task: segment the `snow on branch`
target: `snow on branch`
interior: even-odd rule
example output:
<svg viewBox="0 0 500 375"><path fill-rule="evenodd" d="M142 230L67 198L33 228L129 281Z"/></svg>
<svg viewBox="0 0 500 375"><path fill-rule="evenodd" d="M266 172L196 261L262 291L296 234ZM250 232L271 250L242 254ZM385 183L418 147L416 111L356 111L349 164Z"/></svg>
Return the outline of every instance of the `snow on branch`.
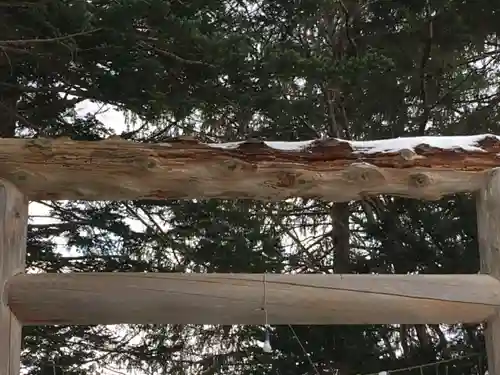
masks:
<svg viewBox="0 0 500 375"><path fill-rule="evenodd" d="M485 139L500 140L499 136L488 134L483 135L467 136L439 136L417 137L405 137L390 139L367 141L349 141L332 138L326 141L347 145L351 148L353 153L368 154L400 152L399 151L405 149L413 150L422 145L426 145L432 148L447 150L482 151L481 144ZM323 142L320 140L310 140L295 142L263 141L263 144L275 150L282 151L303 152L312 147ZM208 146L224 149L236 149L247 142L238 142L211 144Z"/></svg>

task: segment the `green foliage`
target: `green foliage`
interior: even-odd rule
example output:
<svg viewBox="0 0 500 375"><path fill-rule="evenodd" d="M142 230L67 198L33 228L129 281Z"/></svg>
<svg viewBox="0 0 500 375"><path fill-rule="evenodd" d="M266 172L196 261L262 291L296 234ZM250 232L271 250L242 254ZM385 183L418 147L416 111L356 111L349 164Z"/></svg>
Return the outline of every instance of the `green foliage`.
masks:
<svg viewBox="0 0 500 375"><path fill-rule="evenodd" d="M0 3L0 136L50 136L69 136L75 139L98 140L114 132L94 114L80 115L77 106L91 101L129 111L129 131L123 136L145 142L158 142L181 133L194 134L205 140L231 140L255 137L278 140L299 140L327 135L363 139L432 134L499 133L498 13L493 2L436 0L432 2L383 1L199 0L82 0L6 1ZM46 202L56 223L33 223L29 230L28 265L43 272L135 271L161 272L184 271L207 272L333 272L342 250L334 207L327 202L297 200L275 203L236 201ZM264 339L262 327L193 326L143 326L121 327L26 327L23 363L29 375L54 373L53 361L58 373L95 375L106 365L139 370L146 374L315 374L314 365L321 374L363 374L417 365L484 351L481 327L473 325L435 326L272 326L272 354L263 353L255 341ZM385 196L349 204L349 270L359 273L473 273L479 270L473 198L451 197L430 204ZM472 360L438 368L451 374L483 373L485 363ZM62 236L75 255L62 254L56 239ZM421 371L435 373L434 366Z"/></svg>

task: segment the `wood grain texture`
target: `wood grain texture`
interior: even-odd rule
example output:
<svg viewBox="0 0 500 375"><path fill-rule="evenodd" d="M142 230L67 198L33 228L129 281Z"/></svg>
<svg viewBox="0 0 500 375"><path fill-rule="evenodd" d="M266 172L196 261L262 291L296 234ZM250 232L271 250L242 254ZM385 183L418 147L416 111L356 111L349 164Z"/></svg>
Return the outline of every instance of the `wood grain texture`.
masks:
<svg viewBox="0 0 500 375"><path fill-rule="evenodd" d="M246 141L233 148L219 148L188 139L177 139L161 144L142 144L113 139L93 142L78 142L65 139L50 140L44 139L0 139L0 177L13 182L32 200L94 200L239 198L276 201L296 196L342 202L382 193L422 199L439 199L442 195L479 190L485 183L485 171L500 165L500 139L495 136L486 136L476 142L480 150L456 148L442 149L421 143L411 149L392 150L385 152L374 152L361 147L355 149L346 141L331 139L312 141L307 147L293 151L273 148L261 141Z"/></svg>
<svg viewBox="0 0 500 375"><path fill-rule="evenodd" d="M264 324L264 314L262 310L264 287L263 274L93 273L73 273L69 274L25 274L12 276L6 286L9 306L21 322L28 325L45 324L104 324L137 323ZM486 275L321 275L317 274L285 275L267 274L267 310L270 324L326 324L437 323L480 322L492 314L500 303L500 281Z"/></svg>
<svg viewBox="0 0 500 375"><path fill-rule="evenodd" d="M479 192L477 202L478 237L479 243L481 271L494 277L500 280L500 169L495 169L489 173L488 183L485 188ZM485 337L488 361L488 369L489 375L500 375L500 309L496 308L494 312L486 323Z"/></svg>
<svg viewBox="0 0 500 375"><path fill-rule="evenodd" d="M20 272L24 272L25 253L28 212L28 203L24 196L11 183L0 180L0 285L4 285L9 277ZM19 375L20 367L21 333L21 325L8 308L6 296L0 289L0 374L4 375Z"/></svg>

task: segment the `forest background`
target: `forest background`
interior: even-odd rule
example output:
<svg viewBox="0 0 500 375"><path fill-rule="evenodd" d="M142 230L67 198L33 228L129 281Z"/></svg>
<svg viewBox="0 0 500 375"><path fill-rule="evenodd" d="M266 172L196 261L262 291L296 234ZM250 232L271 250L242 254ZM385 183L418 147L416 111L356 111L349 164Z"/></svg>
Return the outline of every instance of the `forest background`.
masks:
<svg viewBox="0 0 500 375"><path fill-rule="evenodd" d="M69 137L79 140L98 140L118 131L124 138L140 142L159 142L178 135L192 135L206 142L232 141L250 138L289 141L326 137L362 140L425 135L500 134L499 38L500 8L491 0L446 0L404 1L366 0L44 0L26 1L0 0L0 137ZM467 195L447 197L433 203L383 196L357 202L337 204L314 200L292 199L277 203L215 200L96 202L40 202L50 219L33 215L29 228L27 260L31 272L74 272L125 271L174 272L445 273L476 273L479 269L474 198ZM272 353L263 353L258 341L263 339L263 327L237 326L159 325L26 327L23 332L23 373L31 375L164 374L366 374L417 366L403 373L484 374L485 367L482 328L478 324L451 325L319 326L272 326ZM113 111L113 123L102 112Z"/></svg>

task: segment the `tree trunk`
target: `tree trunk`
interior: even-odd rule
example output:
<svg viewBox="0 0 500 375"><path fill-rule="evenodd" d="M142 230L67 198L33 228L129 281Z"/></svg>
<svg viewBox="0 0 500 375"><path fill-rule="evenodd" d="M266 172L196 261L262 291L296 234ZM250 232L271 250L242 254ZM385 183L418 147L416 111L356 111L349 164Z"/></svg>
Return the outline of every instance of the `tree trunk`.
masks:
<svg viewBox="0 0 500 375"><path fill-rule="evenodd" d="M3 61L0 64L0 79L4 84L0 86L0 138L12 138L15 136L17 105L20 95L19 91L16 87L17 81L13 71L13 67Z"/></svg>
<svg viewBox="0 0 500 375"><path fill-rule="evenodd" d="M344 203L337 203L333 205L331 212L332 224L333 228L332 233L332 238L334 245L333 253L334 259L334 265L333 267L334 273L350 273L350 264L349 221L350 212L349 207L349 202Z"/></svg>

